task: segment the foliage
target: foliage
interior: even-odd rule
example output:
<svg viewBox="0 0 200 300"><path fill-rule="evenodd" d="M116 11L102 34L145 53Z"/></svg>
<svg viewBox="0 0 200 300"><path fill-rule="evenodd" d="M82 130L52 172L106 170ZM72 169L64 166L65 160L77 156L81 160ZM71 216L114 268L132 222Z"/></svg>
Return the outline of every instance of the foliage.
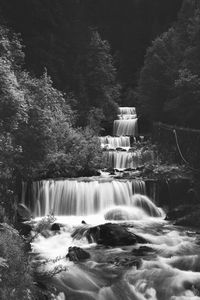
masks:
<svg viewBox="0 0 200 300"><path fill-rule="evenodd" d="M145 114L153 120L160 120L181 125L199 128L199 120L200 104L199 100L200 92L200 67L199 63L200 59L200 45L199 41L200 31L200 7L198 2L193 0L184 0L182 8L177 23L170 29L155 40L152 45L147 51L144 66L141 71L138 89L138 102L141 112Z"/></svg>
<svg viewBox="0 0 200 300"><path fill-rule="evenodd" d="M34 231L38 234L42 232L44 230L45 230L49 229L51 225L55 222L55 218L53 214L51 214L47 215L46 217L44 217L39 221L37 223L34 229Z"/></svg>
<svg viewBox="0 0 200 300"><path fill-rule="evenodd" d="M71 125L70 119L72 112L70 108L66 103L62 93L53 88L51 79L47 76L46 71L40 79L30 77L28 73L22 72L20 78L20 83L25 95L27 106L28 122L22 122L15 134L15 142L23 148L17 159L17 163L21 173L24 177L36 175L38 169L43 168L43 164L45 159L49 153L59 151L65 138L65 133Z"/></svg>
<svg viewBox="0 0 200 300"><path fill-rule="evenodd" d="M85 50L83 55L77 59L74 70L74 77L76 94L79 101L78 102L80 113L80 120L77 124L84 125L87 119L91 117L91 107L98 108L101 113L98 118L106 119L109 122L113 122L117 114L117 102L119 101L119 97L120 87L116 80L116 69L114 68L113 61L112 57L110 53L110 47L107 41L102 40L98 32L91 29L90 32L89 45L85 45Z"/></svg>
<svg viewBox="0 0 200 300"><path fill-rule="evenodd" d="M67 177L88 176L96 174L96 170L101 169L102 157L102 152L100 147L100 143L99 139L95 136L94 132L91 128L87 127L83 130L79 129L71 129L69 134L65 142L65 146L64 151L59 152L50 154L47 160L47 177L59 177L63 176Z"/></svg>
<svg viewBox="0 0 200 300"><path fill-rule="evenodd" d="M20 90L17 75L20 69L20 64L23 59L23 54L20 43L16 35L4 27L0 27L0 104L0 166L1 164L0 173L0 217L1 221L7 221L8 211L12 219L15 215L13 209L16 200L14 196L14 190L13 185L15 180L14 169L14 161L15 157L21 150L20 146L16 145L13 141L13 137L21 122L26 122L27 120L26 103L23 91Z"/></svg>
<svg viewBox="0 0 200 300"><path fill-rule="evenodd" d="M192 174L190 170L186 167L188 166L181 166L177 164L169 164L165 163L165 164L159 162L158 164L147 164L142 172L142 176L150 178L159 179L157 180L166 179L164 180L177 178L186 178L184 177L192 178Z"/></svg>
<svg viewBox="0 0 200 300"><path fill-rule="evenodd" d="M82 57L83 52L83 44L87 44L88 26L96 27L103 38L109 41L115 55L115 59L118 70L118 78L123 85L125 92L128 87L135 87L140 69L143 64L144 54L152 39L168 29L171 24L176 20L177 14L183 0L128 0L125 5L124 0L83 0L52 1L34 0L21 0L17 2L14 0L1 0L0 5L0 10L8 23L13 27L16 32L22 33L22 37L26 46L25 50L26 56L26 65L29 71L33 71L38 76L40 76L46 66L57 88L63 90L67 88L73 89L75 82L72 76L72 71L78 57ZM122 100L125 101L124 95Z"/></svg>
<svg viewBox="0 0 200 300"><path fill-rule="evenodd" d="M176 78L176 70L174 69L177 63L177 60L172 60L171 46L174 30L172 29L165 33L160 37L159 37L153 42L152 47L148 48L145 59L145 63L140 75L139 86L138 90L139 96L139 107L140 111L144 114L149 115L155 120L163 117L163 111L166 100L171 97L172 92L170 88L173 83L174 78Z"/></svg>
<svg viewBox="0 0 200 300"><path fill-rule="evenodd" d="M1 166L0 173L0 215L1 221L8 221L6 216L10 216L10 221L14 223L18 189L22 178L25 180L44 177L66 176L71 177L96 174L96 170L100 167L101 161L101 151L99 142L96 136L100 129L103 114L101 108L91 108L88 119L89 127L82 129L74 129L76 111L74 112L69 105L72 103L74 108L77 104L74 94L70 92L64 94L55 88L51 79L48 75L46 69L41 77L37 78L27 72L23 67L23 61L24 57L20 41L16 35L4 27L0 26L0 133L0 162ZM95 126L95 118L100 119ZM106 106L106 99L103 106Z"/></svg>
<svg viewBox="0 0 200 300"><path fill-rule="evenodd" d="M35 291L31 270L28 264L28 258L25 253L24 248L24 244L21 238L18 234L18 232L11 227L5 224L2 224L0 230L1 231L0 238L0 245L1 243L0 252L0 277L1 281L0 283L1 287L0 292L0 298L3 300L9 299L12 300L28 300L35 299L34 295Z"/></svg>
<svg viewBox="0 0 200 300"><path fill-rule="evenodd" d="M0 57L5 59L8 63L10 61L15 70L16 70L20 69L24 62L24 54L23 49L19 35L10 30L6 27L1 25L0 30Z"/></svg>

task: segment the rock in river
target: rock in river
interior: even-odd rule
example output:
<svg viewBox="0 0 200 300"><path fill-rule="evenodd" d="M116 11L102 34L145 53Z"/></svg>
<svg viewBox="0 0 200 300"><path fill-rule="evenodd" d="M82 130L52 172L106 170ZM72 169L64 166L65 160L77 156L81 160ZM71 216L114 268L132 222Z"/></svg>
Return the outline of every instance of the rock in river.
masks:
<svg viewBox="0 0 200 300"><path fill-rule="evenodd" d="M148 243L145 239L131 232L120 224L106 223L107 224L102 224L97 226L91 227L87 226L89 225L83 225L86 226L85 231L83 226L77 229L72 233L72 237L75 238L80 238L84 235L86 237L89 243L94 242L98 244L101 244L105 246L113 246L111 247L120 246L133 245L137 243Z"/></svg>

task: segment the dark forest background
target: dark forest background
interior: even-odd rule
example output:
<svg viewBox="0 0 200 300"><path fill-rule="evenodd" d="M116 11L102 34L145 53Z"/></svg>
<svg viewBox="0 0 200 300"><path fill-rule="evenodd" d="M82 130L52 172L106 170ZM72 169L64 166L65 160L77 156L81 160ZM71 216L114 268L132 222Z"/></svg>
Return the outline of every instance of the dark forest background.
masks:
<svg viewBox="0 0 200 300"><path fill-rule="evenodd" d="M178 12L182 4L182 0L125 0L127 1L119 0L62 0L58 1L42 0L22 0L18 1L12 0L1 0L0 9L5 22L17 32L21 34L24 46L26 68L32 73L37 76L41 75L46 67L53 81L55 87L63 91L72 90L80 99L79 95L83 98L83 92L80 88L81 75L85 77L83 73L84 66L84 62L91 36L89 31L94 30L99 32L102 40L107 40L111 47L111 52L117 72L116 76L121 88L121 105L133 105L133 101L134 95L133 90L137 84L147 47L151 45L152 40L168 29L176 21ZM85 108L86 99L82 99L83 105Z"/></svg>

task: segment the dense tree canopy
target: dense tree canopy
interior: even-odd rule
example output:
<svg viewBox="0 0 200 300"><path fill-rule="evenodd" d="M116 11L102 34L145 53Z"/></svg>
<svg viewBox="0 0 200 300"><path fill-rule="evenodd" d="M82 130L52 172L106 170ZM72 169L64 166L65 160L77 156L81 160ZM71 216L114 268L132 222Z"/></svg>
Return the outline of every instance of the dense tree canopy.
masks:
<svg viewBox="0 0 200 300"><path fill-rule="evenodd" d="M192 0L185 0L181 9L177 23L165 33L160 36L153 42L152 46L148 48L145 59L144 66L141 71L138 89L138 103L140 107L140 111L144 114L148 115L152 120L158 120L191 127L200 128L199 118L200 108L200 21L200 5L198 1Z"/></svg>
<svg viewBox="0 0 200 300"><path fill-rule="evenodd" d="M72 75L77 59L83 57L85 47L88 43L89 27L95 27L100 34L103 40L108 40L111 45L112 51L118 71L118 79L123 88L123 101L130 103L131 98L126 100L127 89L135 87L140 69L143 63L146 48L150 45L152 39L168 29L171 24L176 20L177 13L181 6L182 0L92 0L60 0L56 1L42 0L1 0L0 7L0 11L8 23L17 32L21 33L25 46L26 60L25 58L26 66L30 72L34 72L37 76L41 76L46 66L56 87L63 91L74 86L74 78Z"/></svg>
<svg viewBox="0 0 200 300"><path fill-rule="evenodd" d="M63 93L54 88L52 81L46 71L38 78L31 75L23 68L24 55L20 41L14 33L4 26L0 26L0 166L0 219L6 209L10 216L15 202L15 196L16 181L23 177L25 180L44 177L56 177L63 176L72 177L95 174L102 164L100 142L94 133L100 130L102 118L99 119L99 128L93 128L94 123L91 116L87 126L84 128L74 128L75 120L74 113L70 107L69 103L77 102L72 93ZM102 106L106 106L106 102L110 100L102 97ZM104 92L104 84L98 86ZM89 84L93 85L93 80L90 78ZM108 94L109 92L109 82L108 83ZM114 101L110 104L114 105Z"/></svg>
<svg viewBox="0 0 200 300"><path fill-rule="evenodd" d="M101 114L103 119L106 119L107 122L112 122L115 118L117 114L117 104L115 104L119 101L120 87L116 81L116 71L114 67L112 57L110 53L110 47L107 41L103 41L97 31L91 30L89 42L85 51L85 55L80 56L77 60L74 71L74 88L78 101L78 105L77 110L80 110L80 115L83 123L85 120L85 116L91 117L91 113L95 113L94 108L100 109L102 112Z"/></svg>

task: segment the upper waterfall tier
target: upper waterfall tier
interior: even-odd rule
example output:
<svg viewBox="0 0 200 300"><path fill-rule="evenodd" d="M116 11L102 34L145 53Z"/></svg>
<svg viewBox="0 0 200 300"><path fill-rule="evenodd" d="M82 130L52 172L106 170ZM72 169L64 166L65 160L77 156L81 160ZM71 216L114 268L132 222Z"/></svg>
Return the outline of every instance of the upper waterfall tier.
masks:
<svg viewBox="0 0 200 300"><path fill-rule="evenodd" d="M137 117L136 119L120 120L116 120L114 121L113 130L113 135L116 136L133 136L133 137L138 135L138 130L137 121Z"/></svg>
<svg viewBox="0 0 200 300"><path fill-rule="evenodd" d="M136 115L136 108L134 107L119 107L119 111L121 115Z"/></svg>
<svg viewBox="0 0 200 300"><path fill-rule="evenodd" d="M65 179L67 180L45 180L32 183L32 196L33 194L32 202L34 206L33 210L34 216L43 216L52 212L56 215L78 215L80 216L96 214L115 205L125 205L130 206L132 203L132 196L136 193L145 194L145 182L141 180L104 180L106 179L82 181ZM23 195L25 195L25 191L23 191Z"/></svg>
<svg viewBox="0 0 200 300"><path fill-rule="evenodd" d="M136 111L135 107L119 107L119 109L118 120L115 120L113 126L113 135L116 136L137 136L138 134L137 118Z"/></svg>
<svg viewBox="0 0 200 300"><path fill-rule="evenodd" d="M104 149L108 149L125 148L123 149L129 150L130 146L130 137L125 137L123 136L119 137L103 136L105 137L100 137L101 147Z"/></svg>
<svg viewBox="0 0 200 300"><path fill-rule="evenodd" d="M137 115L135 114L119 114L118 117L119 120L126 120L133 119L137 118Z"/></svg>

